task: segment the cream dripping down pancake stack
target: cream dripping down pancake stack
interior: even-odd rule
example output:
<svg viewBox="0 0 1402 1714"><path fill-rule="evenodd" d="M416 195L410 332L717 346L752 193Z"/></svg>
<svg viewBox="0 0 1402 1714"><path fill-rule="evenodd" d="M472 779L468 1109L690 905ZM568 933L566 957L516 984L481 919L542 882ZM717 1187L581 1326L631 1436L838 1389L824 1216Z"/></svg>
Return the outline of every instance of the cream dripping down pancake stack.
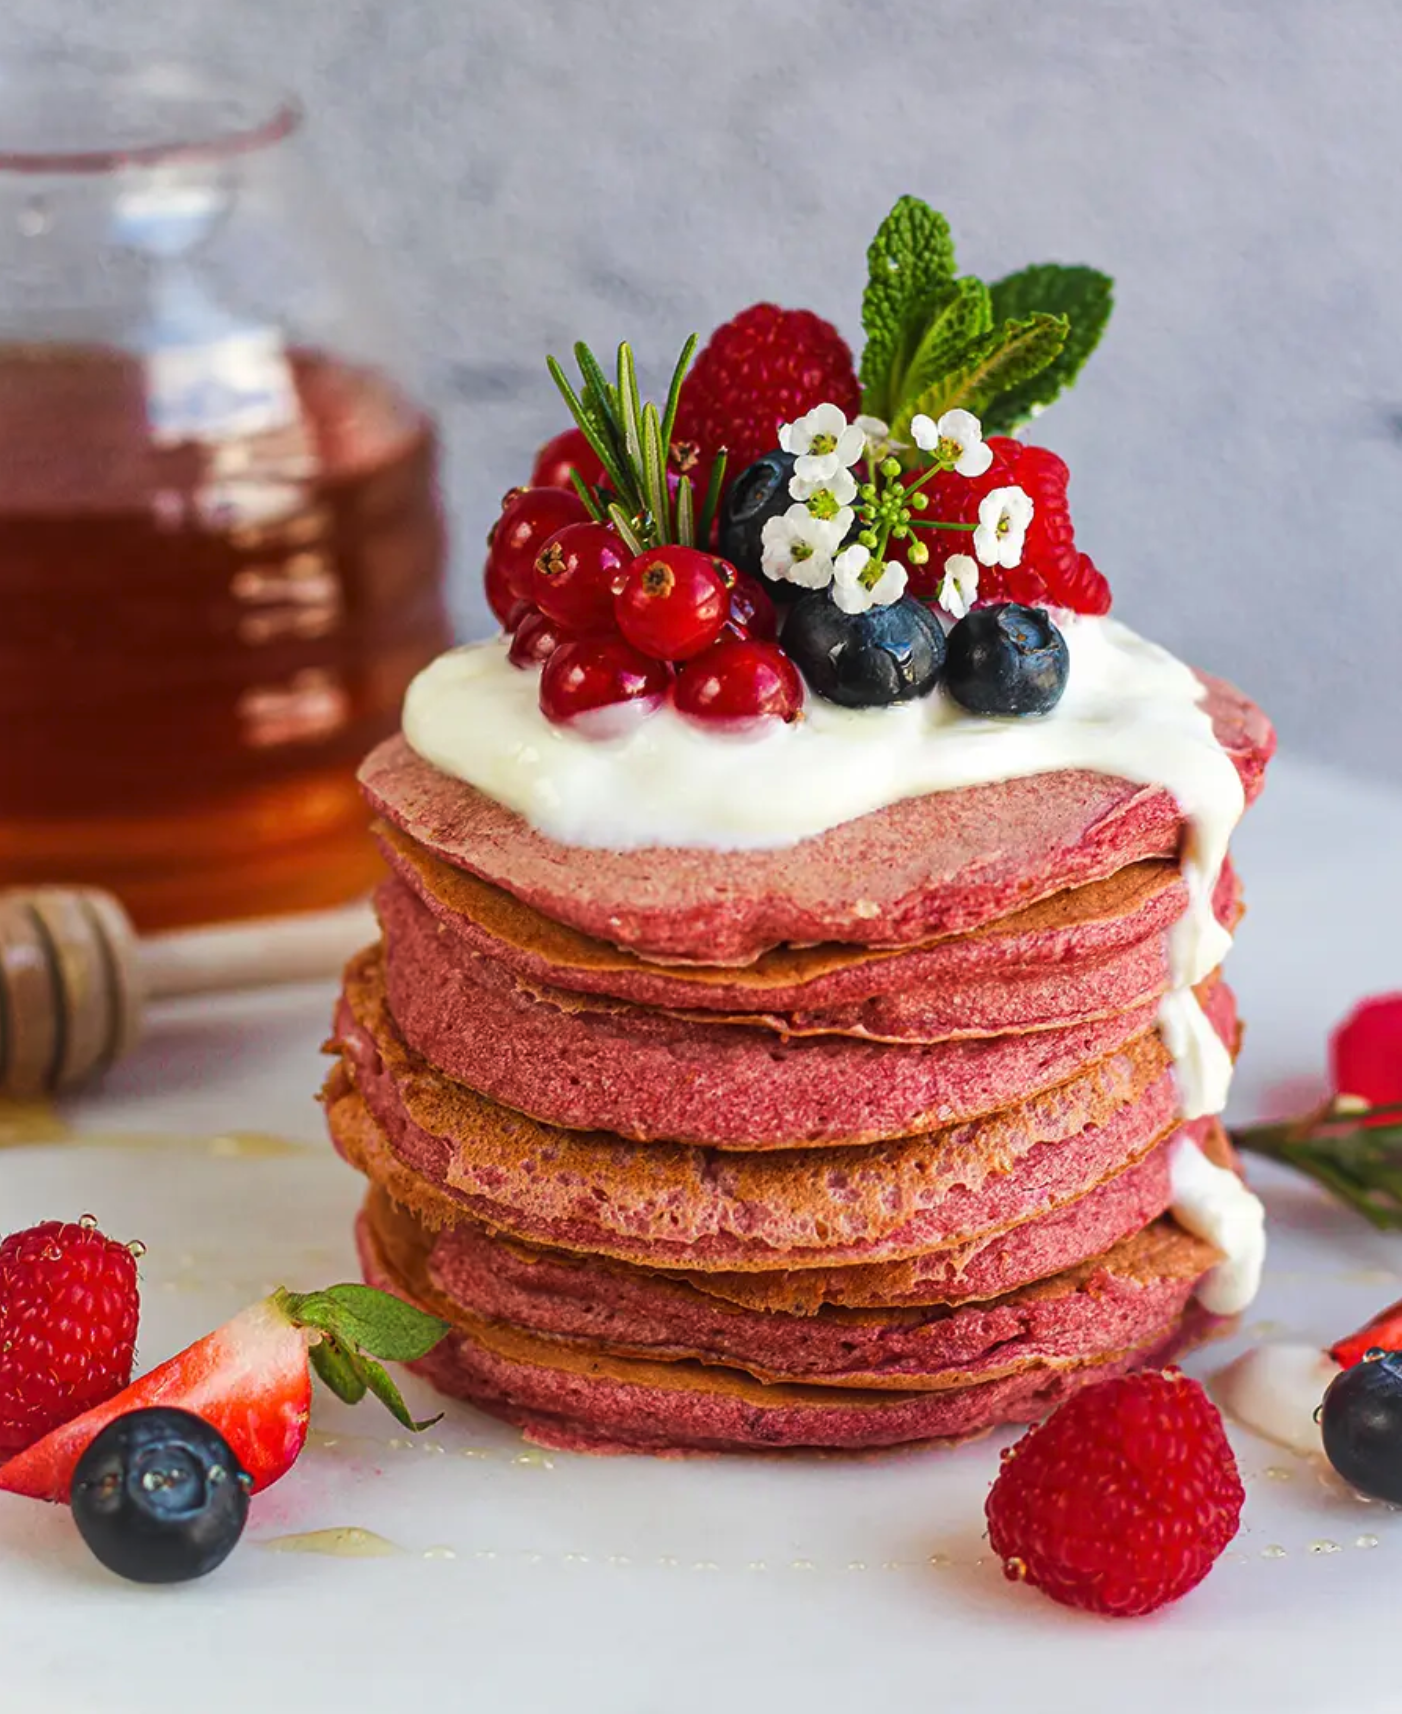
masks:
<svg viewBox="0 0 1402 1714"><path fill-rule="evenodd" d="M442 656L411 687L400 736L371 753L360 778L389 871L375 899L383 935L347 968L324 1099L336 1147L370 1182L358 1234L366 1277L444 1316L454 1331L419 1367L434 1383L553 1446L602 1451L861 1448L962 1439L1001 1423L1034 1421L1085 1382L1167 1359L1241 1312L1254 1294L1264 1247L1262 1220L1220 1124L1241 1027L1221 968L1242 903L1229 837L1261 785L1274 735L1259 709L1109 618L1110 587L1073 537L1062 460L1011 432L1073 380L1110 313L1109 281L1092 269L1036 266L989 285L957 271L943 218L904 197L873 241L860 373L836 331L812 314L756 304L683 358L664 406L642 405L628 347L608 378L583 346L576 383L553 366L579 426L550 442L494 527L485 575L502 635Z"/></svg>

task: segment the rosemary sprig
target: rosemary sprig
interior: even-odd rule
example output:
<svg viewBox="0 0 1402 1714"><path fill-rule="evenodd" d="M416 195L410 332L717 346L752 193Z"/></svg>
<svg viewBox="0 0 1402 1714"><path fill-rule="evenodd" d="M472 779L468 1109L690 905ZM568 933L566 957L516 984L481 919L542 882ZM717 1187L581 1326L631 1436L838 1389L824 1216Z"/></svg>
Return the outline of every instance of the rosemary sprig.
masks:
<svg viewBox="0 0 1402 1714"><path fill-rule="evenodd" d="M608 517L634 554L672 541L690 546L707 539L725 473L723 454L713 466L710 489L698 524L694 488L689 476L680 477L674 505L666 475L682 384L698 343L693 334L684 346L674 370L663 410L641 399L633 353L626 341L618 349L615 382L610 382L588 345L581 341L573 348L582 384L578 391L554 357L546 359L549 372L604 470L607 506L576 479L574 485L595 518Z"/></svg>
<svg viewBox="0 0 1402 1714"><path fill-rule="evenodd" d="M1241 1127L1231 1134L1237 1147L1284 1164L1310 1177L1381 1230L1402 1230L1402 1104L1371 1106L1346 1096L1335 1098L1310 1114L1289 1121Z"/></svg>

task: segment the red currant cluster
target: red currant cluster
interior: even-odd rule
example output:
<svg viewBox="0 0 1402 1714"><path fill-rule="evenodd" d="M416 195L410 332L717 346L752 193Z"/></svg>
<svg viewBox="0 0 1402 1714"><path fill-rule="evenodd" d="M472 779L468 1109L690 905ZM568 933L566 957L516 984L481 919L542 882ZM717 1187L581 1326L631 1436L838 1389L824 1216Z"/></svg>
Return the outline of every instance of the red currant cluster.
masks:
<svg viewBox="0 0 1402 1714"><path fill-rule="evenodd" d="M595 485L600 475L582 435L573 429L547 443L536 459L532 486L509 493L490 536L485 578L489 604L512 638L509 659L519 668L541 667L540 705L547 718L558 723L617 705L657 706L669 698L681 713L698 720L730 723L764 718L795 719L804 701L801 676L777 643L776 611L761 583L712 553L671 543L634 555L611 525L595 521L569 482L571 469Z"/></svg>

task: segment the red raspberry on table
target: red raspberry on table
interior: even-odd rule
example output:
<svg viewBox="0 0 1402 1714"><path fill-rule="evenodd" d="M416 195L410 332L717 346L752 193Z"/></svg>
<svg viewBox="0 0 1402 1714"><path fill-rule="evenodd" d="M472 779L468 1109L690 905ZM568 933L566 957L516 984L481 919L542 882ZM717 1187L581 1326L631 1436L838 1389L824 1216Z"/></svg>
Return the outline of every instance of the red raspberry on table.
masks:
<svg viewBox="0 0 1402 1714"><path fill-rule="evenodd" d="M1003 1454L1003 1465L985 1504L990 1540L1010 1580L1027 1582L1063 1604L1109 1616L1140 1616L1178 1599L1197 1585L1236 1534L1245 1495L1220 1416L1200 1385L1170 1369L1114 1379L1080 1391Z"/></svg>
<svg viewBox="0 0 1402 1714"><path fill-rule="evenodd" d="M1333 1033L1330 1043L1330 1063L1335 1093L1350 1096L1378 1106L1402 1102L1402 992L1373 996L1361 1001Z"/></svg>
<svg viewBox="0 0 1402 1714"><path fill-rule="evenodd" d="M683 384L673 443L694 443L699 450L699 468L692 472L702 493L714 458L723 447L728 450L727 479L732 479L758 458L778 446L778 428L825 400L834 403L851 419L860 411L861 392L849 347L833 326L808 310L783 310L772 303L758 303L718 328L696 359Z"/></svg>
<svg viewBox="0 0 1402 1714"><path fill-rule="evenodd" d="M80 1223L47 1222L10 1236L0 1243L0 1461L22 1451L59 1426L113 1397L130 1382L139 1312L136 1252L100 1233L89 1216Z"/></svg>

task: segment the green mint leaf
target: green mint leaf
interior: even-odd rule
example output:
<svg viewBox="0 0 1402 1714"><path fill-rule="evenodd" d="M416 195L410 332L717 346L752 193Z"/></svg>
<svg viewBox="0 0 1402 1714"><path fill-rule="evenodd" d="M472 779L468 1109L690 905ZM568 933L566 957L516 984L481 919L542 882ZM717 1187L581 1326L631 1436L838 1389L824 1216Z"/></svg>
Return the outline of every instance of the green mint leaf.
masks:
<svg viewBox="0 0 1402 1714"><path fill-rule="evenodd" d="M956 367L935 381L923 394L902 404L899 421L892 423L893 433L899 434L915 414L923 413L935 418L950 408L962 407L981 417L987 429L986 407L1001 394L1032 379L1053 362L1065 344L1069 325L1063 317L1035 314L1024 320L1006 322L979 337L959 354Z"/></svg>
<svg viewBox="0 0 1402 1714"><path fill-rule="evenodd" d="M989 289L972 275L954 281L951 291L926 330L912 356L893 402L889 420L896 438L906 438L910 413L905 410L906 402L920 397L957 365L965 349L994 325Z"/></svg>
<svg viewBox="0 0 1402 1714"><path fill-rule="evenodd" d="M1038 263L995 283L990 290L995 321L1020 320L1039 313L1065 317L1070 328L1059 356L1035 375L1006 389L986 405L983 421L985 433L1005 433L1036 414L1072 385L1103 334L1113 306L1113 280L1102 272L1088 267Z"/></svg>
<svg viewBox="0 0 1402 1714"><path fill-rule="evenodd" d="M295 1323L327 1333L349 1351L362 1351L393 1361L412 1361L429 1353L448 1331L447 1323L390 1294L360 1284L343 1284L305 1295L289 1294L284 1308Z"/></svg>
<svg viewBox="0 0 1402 1714"><path fill-rule="evenodd" d="M317 1375L337 1397L350 1404L360 1403L368 1389L355 1361L333 1337L325 1335L310 1349L310 1361Z"/></svg>
<svg viewBox="0 0 1402 1714"><path fill-rule="evenodd" d="M862 303L862 324L867 337L860 367L864 410L887 421L902 402L903 382L913 356L930 325L951 294L955 270L954 246L946 219L919 198L902 196L886 217L868 249L869 276Z"/></svg>

